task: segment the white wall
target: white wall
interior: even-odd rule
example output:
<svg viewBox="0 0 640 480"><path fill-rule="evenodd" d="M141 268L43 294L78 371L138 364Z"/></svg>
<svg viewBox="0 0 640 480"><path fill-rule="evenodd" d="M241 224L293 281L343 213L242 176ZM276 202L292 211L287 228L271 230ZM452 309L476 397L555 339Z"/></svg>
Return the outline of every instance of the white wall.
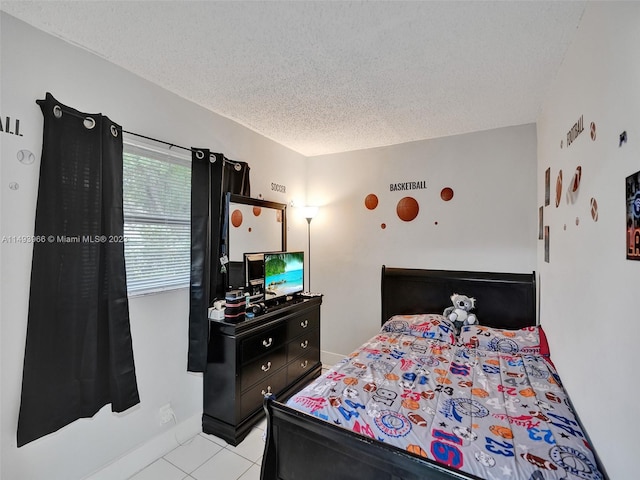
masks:
<svg viewBox="0 0 640 480"><path fill-rule="evenodd" d="M42 115L35 101L50 91L59 101L82 111L105 114L128 130L186 146L206 147L251 164L252 196L260 194L268 200L303 203L305 168L303 157L235 123L211 113L87 52L36 30L1 12L1 117L19 118L22 137L0 132L1 150L0 191L1 205L1 235L31 235L33 231L42 133ZM165 449L176 446L174 433L167 435L169 426L160 426L157 416L158 408L168 402L172 404L179 422L197 427L202 410L202 375L186 373L189 289L130 299L133 345L141 403L124 414L112 414L109 405L92 418L79 420L57 432L17 449L15 440L25 339L32 245L3 243L0 247L1 284L1 453L2 461L0 477L10 479L81 479L143 444ZM290 248L303 248L306 244L306 221L293 220L290 229ZM28 149L36 155L36 161L29 166L18 162L16 155L20 149ZM287 194L271 192L271 182L287 186ZM135 462L125 465L118 475L126 476L126 468L136 468ZM11 182L19 183L19 190L9 189ZM149 456L163 453L146 449Z"/></svg>
<svg viewBox="0 0 640 480"><path fill-rule="evenodd" d="M394 146L309 158L308 202L321 207L311 226L312 290L325 294L322 316L322 350L346 355L377 331L380 325L380 266L521 272L533 272L536 264L537 215L536 202L536 134L534 125L523 125ZM415 221L404 222L395 214L397 202L406 195L415 198L421 207ZM390 191L390 184L407 181L425 181L427 188L407 191ZM374 210L368 210L363 202L370 192L378 196L380 205ZM454 198L447 202L441 200L440 193L445 186L454 189Z"/></svg>
<svg viewBox="0 0 640 480"><path fill-rule="evenodd" d="M544 208L544 221L550 228L550 262L544 262L543 241L538 244L538 268L540 275L542 324L548 333L552 355L577 410L611 478L622 479L637 478L637 433L640 429L637 401L640 391L636 354L640 328L638 309L640 262L625 260L625 177L640 170L640 127L638 123L640 108L640 65L638 53L640 42L640 4L633 2L589 3L575 38L538 120L538 205L544 204L544 171L551 168L551 205ZM582 180L575 204L566 203L566 188L577 166L582 166ZM570 146L566 147L566 134L582 114L585 129ZM558 173L562 168L564 184L560 206L555 207L555 186ZM594 222L589 211L591 197L598 201L598 221ZM629 142L619 147L619 134L626 130ZM595 141L590 138L590 122L596 125Z"/></svg>

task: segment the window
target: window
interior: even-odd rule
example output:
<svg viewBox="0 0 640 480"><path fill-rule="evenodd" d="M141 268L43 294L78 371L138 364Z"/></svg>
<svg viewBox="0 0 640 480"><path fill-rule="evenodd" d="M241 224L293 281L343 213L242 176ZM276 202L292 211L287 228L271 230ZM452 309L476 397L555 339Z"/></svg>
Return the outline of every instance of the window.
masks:
<svg viewBox="0 0 640 480"><path fill-rule="evenodd" d="M191 168L190 155L178 153L167 149L157 148L138 143L125 137L123 160L123 187L125 256L128 294L134 295L178 288L188 287L190 280L190 206Z"/></svg>

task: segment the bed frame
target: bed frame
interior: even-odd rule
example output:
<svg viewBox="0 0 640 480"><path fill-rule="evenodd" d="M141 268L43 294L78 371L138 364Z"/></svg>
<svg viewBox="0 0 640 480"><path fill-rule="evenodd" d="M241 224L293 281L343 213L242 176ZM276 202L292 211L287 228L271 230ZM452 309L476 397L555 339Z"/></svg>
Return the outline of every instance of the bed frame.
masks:
<svg viewBox="0 0 640 480"><path fill-rule="evenodd" d="M264 405L268 420L267 436L261 474L261 480L340 480L344 479L381 480L414 480L477 479L480 478L414 455L403 450L355 433L295 410L267 395ZM537 324L535 274L501 273L389 268L382 266L382 324L395 314L440 313L451 304L450 296L455 292L479 299L475 313L482 324L498 328L520 328Z"/></svg>

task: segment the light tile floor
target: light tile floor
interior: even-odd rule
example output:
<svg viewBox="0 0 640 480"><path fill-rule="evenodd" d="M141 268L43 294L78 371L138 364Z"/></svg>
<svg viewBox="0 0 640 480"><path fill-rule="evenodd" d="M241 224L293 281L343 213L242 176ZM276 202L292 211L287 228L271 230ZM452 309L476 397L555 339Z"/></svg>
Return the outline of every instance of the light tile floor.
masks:
<svg viewBox="0 0 640 480"><path fill-rule="evenodd" d="M238 446L229 445L223 440L212 435L200 433L131 477L130 480L259 480L261 463L264 447L263 433L266 428L266 419L258 424Z"/></svg>
<svg viewBox="0 0 640 480"><path fill-rule="evenodd" d="M216 436L200 433L194 437L145 468L133 476L128 480L259 480L260 476L261 462L265 444L263 438L266 427L266 418L256 425L245 439L236 448ZM323 364L322 374L326 373L330 367Z"/></svg>

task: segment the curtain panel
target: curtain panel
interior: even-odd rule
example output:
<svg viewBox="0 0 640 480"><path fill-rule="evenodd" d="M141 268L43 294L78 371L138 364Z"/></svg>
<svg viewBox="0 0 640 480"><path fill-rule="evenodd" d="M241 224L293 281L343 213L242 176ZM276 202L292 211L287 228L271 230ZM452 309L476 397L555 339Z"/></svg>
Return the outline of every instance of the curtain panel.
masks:
<svg viewBox="0 0 640 480"><path fill-rule="evenodd" d="M222 153L211 153L208 149L192 148L191 207L191 269L190 294L188 371L201 372L206 371L209 329L208 309L216 299L225 297L224 275L221 269L220 258L228 253L223 242L226 217L224 209L224 197L226 192L250 196L250 166L244 162L233 161L225 158Z"/></svg>
<svg viewBox="0 0 640 480"><path fill-rule="evenodd" d="M122 412L139 403L131 337L124 257L124 233L122 187L122 128L101 114L84 114L59 102L48 92L46 98L37 102L44 116L43 144L35 221L33 252L27 329L17 441L20 446L53 432L78 419L92 416L109 402L113 412Z"/></svg>

